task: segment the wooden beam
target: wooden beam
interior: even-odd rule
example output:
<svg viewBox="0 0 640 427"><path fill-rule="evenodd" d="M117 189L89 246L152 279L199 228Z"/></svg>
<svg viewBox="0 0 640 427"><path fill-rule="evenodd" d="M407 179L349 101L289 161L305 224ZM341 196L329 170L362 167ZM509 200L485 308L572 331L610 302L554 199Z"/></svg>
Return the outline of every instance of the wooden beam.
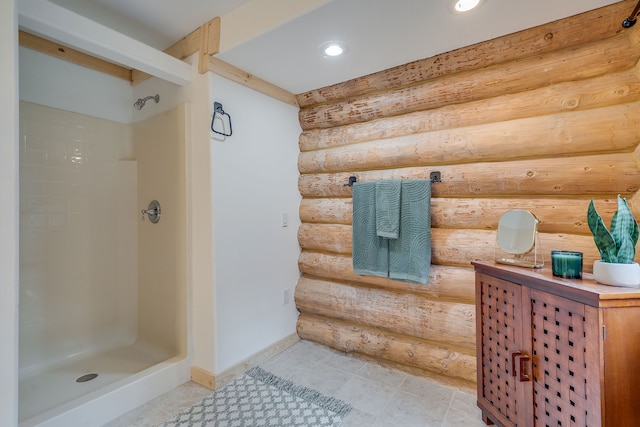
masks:
<svg viewBox="0 0 640 427"><path fill-rule="evenodd" d="M176 43L163 51L165 53L181 60L199 51L199 70L200 74L210 71L286 103L298 107L296 96L281 88L243 71L210 55L218 54L220 49L220 37L221 19L217 17L207 22ZM149 78L150 75L138 70L130 70L125 68L61 45L24 32L20 30L20 45L121 78L130 81L133 86Z"/></svg>
<svg viewBox="0 0 640 427"><path fill-rule="evenodd" d="M633 197L629 198L628 199L629 204L633 214L635 218L640 218L640 189L639 191L635 193Z"/></svg>
<svg viewBox="0 0 640 427"><path fill-rule="evenodd" d="M201 28L199 27L183 38L165 50L164 52L179 59L183 59L191 55L199 50L200 46L201 32Z"/></svg>
<svg viewBox="0 0 640 427"><path fill-rule="evenodd" d="M261 79L231 65L215 57L209 57L209 65L208 70L228 79L288 104L298 107L295 95L281 88Z"/></svg>
<svg viewBox="0 0 640 427"><path fill-rule="evenodd" d="M205 74L208 70L208 59L209 55L207 53L208 47L209 31L209 27L205 22L200 28L200 38L198 60L198 70L199 74Z"/></svg>
<svg viewBox="0 0 640 427"><path fill-rule="evenodd" d="M431 198L431 228L450 228L496 230L500 216L509 209L522 209L534 212L539 221L538 228L539 233L566 233L574 235L592 235L584 216L592 197L580 196L564 199L526 196L521 198L447 198ZM352 199L344 197L338 198L306 198L301 201L299 209L300 220L304 223L352 225ZM605 224L609 224L617 208L617 201L614 197L603 198L597 197L598 211L602 216ZM637 197L639 212L640 210L640 193Z"/></svg>
<svg viewBox="0 0 640 427"><path fill-rule="evenodd" d="M483 125L456 128L365 142L299 153L298 168L301 174L397 168L418 164L452 164L472 162L487 162L506 159L531 158L537 157L552 158L564 155L569 152L574 156L619 151L632 152L640 139L640 103L634 102L595 109L564 112L553 115L532 117ZM552 140L554 144L538 144L545 140Z"/></svg>
<svg viewBox="0 0 640 427"><path fill-rule="evenodd" d="M469 387L474 383L476 376L476 363L474 352L467 349L441 344L441 343L389 332L363 325L358 325L333 318L320 317L302 312L298 319L297 332L301 339L314 341L346 353L354 353L370 357L377 361L394 363L396 367L406 369L405 367L421 369L423 377L427 371L446 378L448 382L456 385Z"/></svg>
<svg viewBox="0 0 640 427"><path fill-rule="evenodd" d="M204 369L197 366L191 366L190 371L190 380L202 386L211 390L215 390L215 375L209 371Z"/></svg>
<svg viewBox="0 0 640 427"><path fill-rule="evenodd" d="M132 77L132 70L120 66L81 52L60 44L39 37L23 31L19 31L19 44L24 47L62 59L115 77L130 81Z"/></svg>
<svg viewBox="0 0 640 427"><path fill-rule="evenodd" d="M32 0L20 0L18 12L20 25L22 29L34 34L38 34L81 51L89 52L94 55L116 64L120 64L133 69L138 69L178 85L184 85L190 82L192 78L191 66L141 42L53 3L48 1Z"/></svg>
<svg viewBox="0 0 640 427"><path fill-rule="evenodd" d="M406 335L426 340L442 342L446 345L475 350L476 341L475 322L475 308L473 304L453 302L429 298L426 294L406 293L398 293L393 290L302 276L298 281L295 290L296 308L302 313L337 319L353 324L366 326L401 335Z"/></svg>
<svg viewBox="0 0 640 427"><path fill-rule="evenodd" d="M165 53L181 60L199 51L200 47L201 35L202 28L201 26L168 48L163 51ZM150 75L138 70L133 70L132 75L132 85L134 86L151 77Z"/></svg>
<svg viewBox="0 0 640 427"><path fill-rule="evenodd" d="M299 105L303 108L318 104L363 96L368 93L384 92L390 90L464 71L477 70L494 65L556 51L560 49L605 39L623 31L620 17L628 16L632 3L627 0L615 4L521 31L419 60L331 86L312 90L298 95ZM636 31L640 31L640 26L629 35L632 41Z"/></svg>
<svg viewBox="0 0 640 427"><path fill-rule="evenodd" d="M181 60L186 58L199 51L202 59L202 52L208 52L208 55L219 54L221 21L219 17L216 17L196 29L168 48L163 52ZM132 75L132 85L137 85L151 76L138 70L133 70ZM204 65L206 73L207 61L200 59L199 66L200 71Z"/></svg>
<svg viewBox="0 0 640 427"><path fill-rule="evenodd" d="M208 57L215 54L219 53L220 43L220 18L215 18L215 19L206 23L201 26L201 35L199 53L199 60L198 69L200 74L205 74L208 70L209 64Z"/></svg>
<svg viewBox="0 0 640 427"><path fill-rule="evenodd" d="M381 118L401 115L456 104L468 103L502 95L509 95L556 84L565 83L603 76L634 67L640 57L640 46L633 44L625 34L619 35L540 55L536 55L477 70L448 74L436 79L427 80L397 89L373 92L365 96L347 99L336 102L319 104L302 109L300 115L300 123L303 130L333 127ZM342 87L348 89L349 83L341 83Z"/></svg>
<svg viewBox="0 0 640 427"><path fill-rule="evenodd" d="M460 268L445 267L436 265L431 266L428 286L397 281L384 277L360 275L354 273L351 254L343 255L333 253L303 250L298 261L298 266L303 275L340 282L345 282L386 289L396 292L400 295L404 293L423 294L428 298L454 302L464 302L472 305L475 300L474 273L472 269L467 266Z"/></svg>

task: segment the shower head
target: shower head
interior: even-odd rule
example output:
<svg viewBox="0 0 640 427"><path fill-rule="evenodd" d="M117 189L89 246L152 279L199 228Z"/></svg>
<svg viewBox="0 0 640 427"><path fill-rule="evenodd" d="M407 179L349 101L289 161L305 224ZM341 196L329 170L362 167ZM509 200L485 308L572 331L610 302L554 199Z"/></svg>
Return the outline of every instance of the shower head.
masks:
<svg viewBox="0 0 640 427"><path fill-rule="evenodd" d="M138 109L136 110L141 110L144 106L147 101L151 99L154 99L156 103L159 103L159 95L154 95L156 96L148 96L144 98L138 98L138 99L134 104L134 108Z"/></svg>

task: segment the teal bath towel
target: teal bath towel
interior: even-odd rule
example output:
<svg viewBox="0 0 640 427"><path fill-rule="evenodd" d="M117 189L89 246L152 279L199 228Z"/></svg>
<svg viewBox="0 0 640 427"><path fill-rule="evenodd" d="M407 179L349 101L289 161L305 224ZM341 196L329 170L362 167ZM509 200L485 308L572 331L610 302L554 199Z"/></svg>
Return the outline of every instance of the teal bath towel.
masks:
<svg viewBox="0 0 640 427"><path fill-rule="evenodd" d="M431 259L431 240L430 231L431 225L430 216L431 182L427 180L403 180L401 186L400 227L398 239L389 239L389 275L391 279L415 283L424 284L428 283Z"/></svg>
<svg viewBox="0 0 640 427"><path fill-rule="evenodd" d="M398 238L400 217L400 203L401 181L397 180L384 180L376 182L375 190L376 222L377 236L395 239Z"/></svg>
<svg viewBox="0 0 640 427"><path fill-rule="evenodd" d="M404 180L394 182L394 185L388 185L389 181L376 183L356 183L353 187L353 233L352 238L353 267L355 273L389 278L406 282L427 284L431 260L430 215L431 182L426 180ZM396 220L391 219L393 200L397 200L399 204L397 223L397 238L380 237L380 232L393 235L393 225ZM399 197L392 196L394 189L399 189ZM378 225L378 215L386 216ZM382 199L383 206L379 207L378 203ZM380 193L389 190L383 197Z"/></svg>
<svg viewBox="0 0 640 427"><path fill-rule="evenodd" d="M382 277L388 277L389 266L388 247L387 239L378 236L376 229L376 205L375 201L376 187L375 181L370 183L357 183L353 185L352 256L353 268L355 273Z"/></svg>

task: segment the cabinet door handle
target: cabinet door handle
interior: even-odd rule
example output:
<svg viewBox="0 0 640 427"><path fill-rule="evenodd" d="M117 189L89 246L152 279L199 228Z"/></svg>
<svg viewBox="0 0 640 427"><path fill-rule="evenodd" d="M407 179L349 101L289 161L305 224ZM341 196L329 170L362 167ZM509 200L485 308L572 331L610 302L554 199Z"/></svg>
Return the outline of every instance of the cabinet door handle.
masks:
<svg viewBox="0 0 640 427"><path fill-rule="evenodd" d="M519 381L522 382L526 382L531 380L530 375L527 373L526 368L526 362L530 361L530 356L525 354L523 354L519 356Z"/></svg>
<svg viewBox="0 0 640 427"><path fill-rule="evenodd" d="M511 354L512 364L512 376L515 377L519 375L519 379L520 382L526 382L531 380L530 375L526 373L526 362L530 361L530 356L521 352L522 351L516 351ZM520 359L519 360L519 374L516 368L516 358Z"/></svg>
<svg viewBox="0 0 640 427"><path fill-rule="evenodd" d="M512 376L515 377L517 376L516 365L516 363L515 358L523 354L519 351L518 351L511 353L512 365Z"/></svg>

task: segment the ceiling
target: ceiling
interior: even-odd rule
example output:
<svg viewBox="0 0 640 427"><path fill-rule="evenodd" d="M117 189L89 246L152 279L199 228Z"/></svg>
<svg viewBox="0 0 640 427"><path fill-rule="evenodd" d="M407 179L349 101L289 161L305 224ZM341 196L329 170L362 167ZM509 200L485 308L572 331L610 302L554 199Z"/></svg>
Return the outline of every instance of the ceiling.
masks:
<svg viewBox="0 0 640 427"><path fill-rule="evenodd" d="M296 94L323 87L431 56L611 4L620 0L482 0L480 8L466 14L460 14L452 11L450 0L308 0L315 5L309 12L287 20L268 31L258 32L252 37L221 52L217 57L245 71ZM163 50L214 17L222 17L222 34L233 29L225 26L225 17L241 6L270 0L50 0L55 3L156 48ZM339 40L347 45L347 54L336 58L325 58L318 47L328 40ZM634 3L630 2L630 14Z"/></svg>

